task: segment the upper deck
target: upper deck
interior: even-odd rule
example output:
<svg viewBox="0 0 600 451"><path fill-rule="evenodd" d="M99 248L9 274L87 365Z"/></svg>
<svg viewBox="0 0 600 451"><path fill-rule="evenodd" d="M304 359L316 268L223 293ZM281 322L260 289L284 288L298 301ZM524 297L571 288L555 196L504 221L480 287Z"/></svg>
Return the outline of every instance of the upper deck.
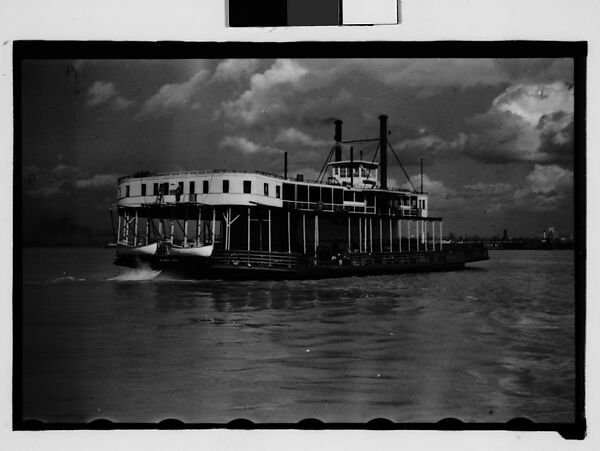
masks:
<svg viewBox="0 0 600 451"><path fill-rule="evenodd" d="M407 217L427 217L428 195L401 189L379 189L360 183L360 186L341 185L337 178L330 178L328 182L305 180L300 176L293 179L258 171L253 172L226 170L213 170L211 171L189 171L165 173L140 173L123 177L118 180L118 205L122 207L140 207L159 204L166 205L191 204L214 206L234 206L284 208L296 210L304 210L389 215Z"/></svg>

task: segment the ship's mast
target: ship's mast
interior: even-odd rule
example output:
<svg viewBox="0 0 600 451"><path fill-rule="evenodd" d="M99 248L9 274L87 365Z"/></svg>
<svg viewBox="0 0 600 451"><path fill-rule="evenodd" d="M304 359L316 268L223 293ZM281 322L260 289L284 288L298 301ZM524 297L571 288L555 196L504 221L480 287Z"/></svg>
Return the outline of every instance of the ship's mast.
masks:
<svg viewBox="0 0 600 451"><path fill-rule="evenodd" d="M387 140L387 115L379 115L380 125L380 188L386 190L387 188L387 149L388 145Z"/></svg>

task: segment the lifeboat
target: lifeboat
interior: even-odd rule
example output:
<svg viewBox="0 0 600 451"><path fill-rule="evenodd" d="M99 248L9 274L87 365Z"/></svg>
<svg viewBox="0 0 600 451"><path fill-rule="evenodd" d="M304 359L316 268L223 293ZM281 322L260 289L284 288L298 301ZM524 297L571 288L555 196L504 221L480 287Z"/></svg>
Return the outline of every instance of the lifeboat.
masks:
<svg viewBox="0 0 600 451"><path fill-rule="evenodd" d="M169 248L169 254L172 255L182 257L200 257L207 258L211 256L213 252L214 247L213 243L209 245L196 246L188 247L184 247L173 245Z"/></svg>
<svg viewBox="0 0 600 451"><path fill-rule="evenodd" d="M116 250L117 256L150 256L155 254L157 250L158 244L157 242L146 245L140 246L131 246L122 244L118 244Z"/></svg>

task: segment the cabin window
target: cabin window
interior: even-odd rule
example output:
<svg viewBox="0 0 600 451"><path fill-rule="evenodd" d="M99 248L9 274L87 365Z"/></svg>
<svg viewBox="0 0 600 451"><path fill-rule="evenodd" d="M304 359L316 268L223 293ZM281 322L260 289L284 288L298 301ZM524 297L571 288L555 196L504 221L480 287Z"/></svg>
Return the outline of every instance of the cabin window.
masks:
<svg viewBox="0 0 600 451"><path fill-rule="evenodd" d="M322 188L321 191L322 201L325 203L331 203L332 201L332 189L330 188Z"/></svg>
<svg viewBox="0 0 600 451"><path fill-rule="evenodd" d="M247 180L244 180L243 183L243 192L247 194L250 194L251 192L251 181Z"/></svg>
<svg viewBox="0 0 600 451"><path fill-rule="evenodd" d="M333 169L333 173L336 177L337 176L339 172L337 167L336 167L334 168Z"/></svg>
<svg viewBox="0 0 600 451"><path fill-rule="evenodd" d="M354 192L352 191L344 191L344 201L348 202L349 201L354 201Z"/></svg>
<svg viewBox="0 0 600 451"><path fill-rule="evenodd" d="M178 182L178 190L180 194L183 194L184 190L184 183L185 182L182 181Z"/></svg>
<svg viewBox="0 0 600 451"><path fill-rule="evenodd" d="M426 200L423 200L423 209L424 209L428 208L426 206Z"/></svg>
<svg viewBox="0 0 600 451"><path fill-rule="evenodd" d="M308 187L305 185L298 185L297 188L297 200L300 201L304 202L308 201Z"/></svg>
<svg viewBox="0 0 600 451"><path fill-rule="evenodd" d="M195 181L190 181L189 184L189 194L195 194Z"/></svg>
<svg viewBox="0 0 600 451"><path fill-rule="evenodd" d="M353 170L355 178L356 177L360 176L359 175L359 170L358 168L354 168Z"/></svg>
<svg viewBox="0 0 600 451"><path fill-rule="evenodd" d="M229 180L223 180L222 185L222 192L225 193L229 193Z"/></svg>
<svg viewBox="0 0 600 451"><path fill-rule="evenodd" d="M146 196L146 184L144 183L142 184L141 185L141 194L142 196Z"/></svg>
<svg viewBox="0 0 600 451"><path fill-rule="evenodd" d="M208 180L204 180L203 183L203 193L209 193L209 182Z"/></svg>
<svg viewBox="0 0 600 451"><path fill-rule="evenodd" d="M268 183L264 183L264 195L267 196L269 195L269 185Z"/></svg>
<svg viewBox="0 0 600 451"><path fill-rule="evenodd" d="M362 192L355 192L355 201L358 202L364 202L364 193Z"/></svg>
<svg viewBox="0 0 600 451"><path fill-rule="evenodd" d="M278 200L281 196L281 186L277 185L276 186L276 198L278 198Z"/></svg>
<svg viewBox="0 0 600 451"><path fill-rule="evenodd" d="M333 192L333 203L336 204L342 204L343 202L343 190L341 189L334 189Z"/></svg>
<svg viewBox="0 0 600 451"><path fill-rule="evenodd" d="M153 195L158 195L159 193L159 185L158 183L154 183L153 186Z"/></svg>
<svg viewBox="0 0 600 451"><path fill-rule="evenodd" d="M321 200L320 197L320 191L319 187L311 186L309 189L309 197L311 202L317 202Z"/></svg>
<svg viewBox="0 0 600 451"><path fill-rule="evenodd" d="M126 192L125 197L129 197L130 195L130 186L128 185L126 185Z"/></svg>
<svg viewBox="0 0 600 451"><path fill-rule="evenodd" d="M284 183L283 186L283 200L286 200L291 201L295 200L295 192L294 185L289 183Z"/></svg>
<svg viewBox="0 0 600 451"><path fill-rule="evenodd" d="M347 168L343 167L341 168L340 169L340 177L347 177L348 175L348 173Z"/></svg>

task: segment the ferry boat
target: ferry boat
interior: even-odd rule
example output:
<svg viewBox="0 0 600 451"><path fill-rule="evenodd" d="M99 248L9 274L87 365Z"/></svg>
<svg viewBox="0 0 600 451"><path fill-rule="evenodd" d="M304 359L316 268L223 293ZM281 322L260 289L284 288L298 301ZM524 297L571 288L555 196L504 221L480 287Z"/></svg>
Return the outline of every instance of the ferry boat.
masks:
<svg viewBox="0 0 600 451"><path fill-rule="evenodd" d="M115 264L132 267L148 265L154 269L174 270L192 278L251 279L306 279L459 269L470 263L489 259L487 249L482 246L462 246L444 242L442 217L430 217L428 194L422 190L389 188L387 182L387 152L395 153L388 141L387 116L381 114L379 138L342 141L342 120L334 120L335 133L333 145L317 180L305 180L301 174L288 178L285 152L283 176L257 171L216 170L167 173L138 173L118 179L118 220ZM374 160L354 159L354 143L378 142Z"/></svg>

